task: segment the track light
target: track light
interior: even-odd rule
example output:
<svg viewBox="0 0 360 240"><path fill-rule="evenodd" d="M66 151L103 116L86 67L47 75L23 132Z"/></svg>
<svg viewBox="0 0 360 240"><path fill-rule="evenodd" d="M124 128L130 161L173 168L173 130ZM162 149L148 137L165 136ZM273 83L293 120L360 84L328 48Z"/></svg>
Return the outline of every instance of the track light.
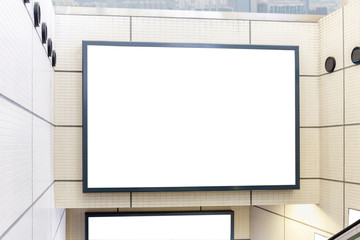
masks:
<svg viewBox="0 0 360 240"><path fill-rule="evenodd" d="M355 47L352 51L351 55L351 59L354 64L360 64L360 47Z"/></svg>
<svg viewBox="0 0 360 240"><path fill-rule="evenodd" d="M48 57L51 57L52 53L53 46L52 41L52 40L50 37L47 41L47 47Z"/></svg>
<svg viewBox="0 0 360 240"><path fill-rule="evenodd" d="M42 23L41 30L42 43L45 44L47 40L47 25L46 23Z"/></svg>
<svg viewBox="0 0 360 240"><path fill-rule="evenodd" d="M325 68L328 73L332 73L334 70L336 66L336 61L334 57L328 57L325 62Z"/></svg>
<svg viewBox="0 0 360 240"><path fill-rule="evenodd" d="M40 6L38 2L35 2L34 5L34 25L35 27L39 27L39 25L41 21L41 10Z"/></svg>
<svg viewBox="0 0 360 240"><path fill-rule="evenodd" d="M55 67L56 65L56 52L54 49L52 52L52 66Z"/></svg>

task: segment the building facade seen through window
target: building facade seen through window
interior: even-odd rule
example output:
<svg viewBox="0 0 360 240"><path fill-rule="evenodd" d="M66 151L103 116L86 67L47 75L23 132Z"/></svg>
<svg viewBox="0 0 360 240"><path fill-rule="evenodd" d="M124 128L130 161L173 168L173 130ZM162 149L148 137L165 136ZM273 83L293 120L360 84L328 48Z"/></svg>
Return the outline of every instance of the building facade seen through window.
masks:
<svg viewBox="0 0 360 240"><path fill-rule="evenodd" d="M154 9L181 10L208 11L233 12L248 12L271 13L296 14L307 14L326 15L340 8L341 4L341 0L52 0L55 6L93 7L120 8Z"/></svg>

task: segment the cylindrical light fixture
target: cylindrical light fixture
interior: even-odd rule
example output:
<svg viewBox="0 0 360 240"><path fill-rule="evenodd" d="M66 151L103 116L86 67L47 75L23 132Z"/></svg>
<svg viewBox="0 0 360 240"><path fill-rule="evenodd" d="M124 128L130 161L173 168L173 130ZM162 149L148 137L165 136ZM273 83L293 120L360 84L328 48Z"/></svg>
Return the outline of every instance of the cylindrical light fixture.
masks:
<svg viewBox="0 0 360 240"><path fill-rule="evenodd" d="M31 1L29 0L24 0L24 3L29 3Z"/></svg>
<svg viewBox="0 0 360 240"><path fill-rule="evenodd" d="M328 57L325 62L325 68L328 73L332 73L334 70L336 66L336 61L334 57Z"/></svg>
<svg viewBox="0 0 360 240"><path fill-rule="evenodd" d="M42 23L41 30L42 43L45 44L47 40L47 25L46 23Z"/></svg>
<svg viewBox="0 0 360 240"><path fill-rule="evenodd" d="M52 40L50 37L47 41L47 47L48 57L51 57L52 53L53 46L52 41Z"/></svg>
<svg viewBox="0 0 360 240"><path fill-rule="evenodd" d="M355 47L352 51L351 55L351 59L354 64L360 64L360 47Z"/></svg>
<svg viewBox="0 0 360 240"><path fill-rule="evenodd" d="M52 52L52 66L55 67L56 65L56 52L54 49Z"/></svg>
<svg viewBox="0 0 360 240"><path fill-rule="evenodd" d="M40 6L38 2L35 2L34 5L34 25L35 27L39 27L39 25L41 21L41 10Z"/></svg>

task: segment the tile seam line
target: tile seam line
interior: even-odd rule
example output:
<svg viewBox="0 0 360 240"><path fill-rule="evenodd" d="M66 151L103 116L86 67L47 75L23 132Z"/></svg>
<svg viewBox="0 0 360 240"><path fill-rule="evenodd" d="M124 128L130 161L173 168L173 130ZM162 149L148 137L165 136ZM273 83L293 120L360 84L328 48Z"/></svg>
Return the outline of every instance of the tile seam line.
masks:
<svg viewBox="0 0 360 240"><path fill-rule="evenodd" d="M334 233L329 232L320 228L313 226L309 224L304 223L298 220L285 216L281 215L282 214L276 213L274 212L263 208L256 205L254 205L254 207L267 212L284 218L285 219L287 219L301 224L318 230L325 232L331 235L334 235Z"/></svg>
<svg viewBox="0 0 360 240"><path fill-rule="evenodd" d="M299 178L302 180L318 180L329 181L341 183L348 184L356 185L360 185L360 182L357 182L345 181L333 179L325 178L316 177L312 178L311 177L307 178L306 177L304 178Z"/></svg>
<svg viewBox="0 0 360 240"><path fill-rule="evenodd" d="M54 124L37 114L25 107L8 97L4 95L1 92L0 94L0 98L1 98L14 105L23 110L27 112L33 116L34 116L47 123L53 126L55 126ZM33 99L32 100L33 102Z"/></svg>
<svg viewBox="0 0 360 240"><path fill-rule="evenodd" d="M62 221L65 214L66 210L64 209L62 214L58 225L57 224L57 228L54 235L53 240L55 239L59 229Z"/></svg>
<svg viewBox="0 0 360 240"><path fill-rule="evenodd" d="M20 215L0 236L0 240L4 238L10 231L25 215L29 210L33 208L33 207L40 199L50 188L54 183L56 181L53 181L40 195L31 205L24 210L22 214L20 214Z"/></svg>
<svg viewBox="0 0 360 240"><path fill-rule="evenodd" d="M345 228L345 221L346 223L345 216L346 207L345 204L346 199L345 196L346 193L345 188L345 183L346 179L345 174L346 161L345 144L345 126L346 120L345 115L346 111L345 106L345 69L347 68L344 68L343 72L343 125L344 123L343 132L343 158L343 206L343 228ZM343 62L343 67L345 67L345 33L344 34L345 29L345 25L344 20L345 20L344 15L345 11L344 10L344 6L342 6L342 32L342 42Z"/></svg>
<svg viewBox="0 0 360 240"><path fill-rule="evenodd" d="M360 125L360 123L350 123L346 124L341 124L331 125L315 126L300 126L300 128L324 128L339 127L343 127L358 126Z"/></svg>

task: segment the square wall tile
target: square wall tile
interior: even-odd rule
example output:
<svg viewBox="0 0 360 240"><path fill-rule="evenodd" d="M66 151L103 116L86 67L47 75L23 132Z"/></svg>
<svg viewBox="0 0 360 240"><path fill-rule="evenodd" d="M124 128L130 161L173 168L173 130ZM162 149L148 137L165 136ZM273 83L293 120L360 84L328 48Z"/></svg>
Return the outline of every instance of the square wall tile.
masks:
<svg viewBox="0 0 360 240"><path fill-rule="evenodd" d="M320 171L320 128L301 128L300 131L300 178L314 178L319 177Z"/></svg>
<svg viewBox="0 0 360 240"><path fill-rule="evenodd" d="M343 145L343 127L341 126L339 127L329 127L320 129L320 178L330 179L343 181L343 150L344 152Z"/></svg>
<svg viewBox="0 0 360 240"><path fill-rule="evenodd" d="M346 126L345 129L345 181L351 182L358 183L360 184L360 125L356 125L352 126ZM360 202L360 197L359 200Z"/></svg>
<svg viewBox="0 0 360 240"><path fill-rule="evenodd" d="M343 71L339 71L333 73L324 75L320 77L319 85L320 97L320 103L319 107L320 111L320 126L336 125L343 124Z"/></svg>
<svg viewBox="0 0 360 240"><path fill-rule="evenodd" d="M54 142L55 146L54 153L54 176L55 180L82 180L82 127L55 127L55 131Z"/></svg>
<svg viewBox="0 0 360 240"><path fill-rule="evenodd" d="M210 43L233 44L249 44L249 21L235 20L207 19L166 18L144 17L132 17L132 41L149 42L156 42L197 43Z"/></svg>
<svg viewBox="0 0 360 240"><path fill-rule="evenodd" d="M360 123L360 78L359 80L360 72L360 66L355 66L344 70L346 71L345 72L345 123L348 124Z"/></svg>
<svg viewBox="0 0 360 240"><path fill-rule="evenodd" d="M320 98L319 87L319 77L300 77L300 126L319 126L320 122L319 121L319 110L320 112L319 105Z"/></svg>
<svg viewBox="0 0 360 240"><path fill-rule="evenodd" d="M55 125L82 125L82 73L66 72L56 72L55 75Z"/></svg>
<svg viewBox="0 0 360 240"><path fill-rule="evenodd" d="M317 77L318 73L319 39L319 29L317 23L282 22L260 21L251 21L251 44L280 45L292 45L299 46L300 62L300 75L313 75Z"/></svg>

